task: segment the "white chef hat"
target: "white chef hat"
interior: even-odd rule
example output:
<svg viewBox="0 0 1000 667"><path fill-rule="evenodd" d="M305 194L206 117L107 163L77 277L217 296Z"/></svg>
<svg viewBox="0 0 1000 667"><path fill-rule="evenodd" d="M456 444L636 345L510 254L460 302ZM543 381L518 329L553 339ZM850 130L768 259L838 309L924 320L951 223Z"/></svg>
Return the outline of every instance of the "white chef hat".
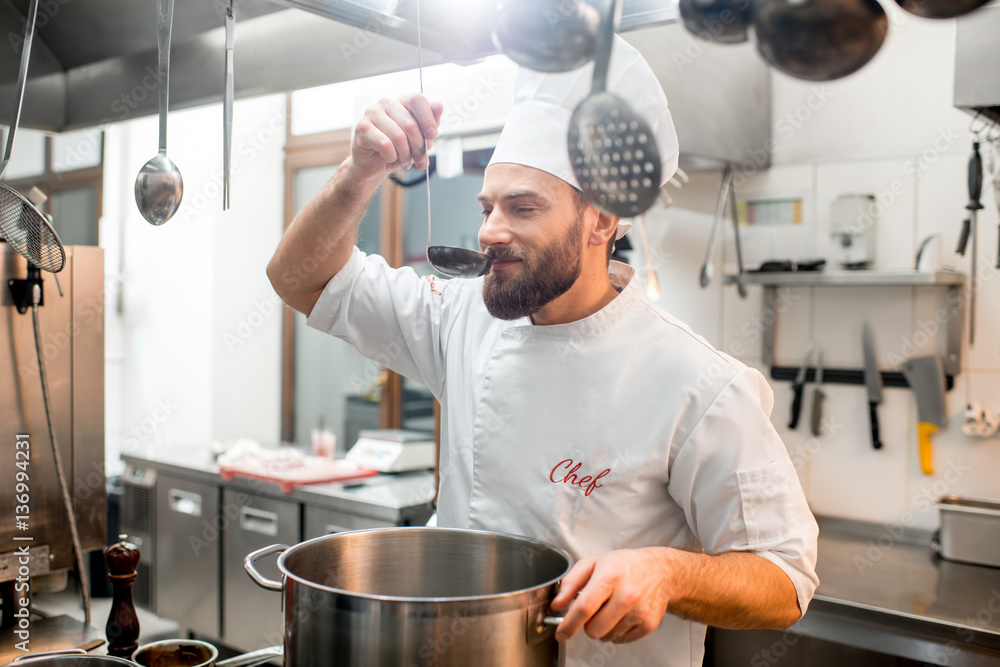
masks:
<svg viewBox="0 0 1000 667"><path fill-rule="evenodd" d="M565 73L547 74L519 67L516 83L514 105L509 114L489 164L512 163L532 167L554 175L577 189L581 189L572 169L568 153L568 129L573 110L591 93L593 62L585 66ZM656 77L642 55L619 35L614 38L608 75L608 90L621 97L648 122L656 138L661 160L661 187L674 174L678 165L679 145L664 92ZM617 238L621 238L632 226L630 222L621 221L618 226Z"/></svg>

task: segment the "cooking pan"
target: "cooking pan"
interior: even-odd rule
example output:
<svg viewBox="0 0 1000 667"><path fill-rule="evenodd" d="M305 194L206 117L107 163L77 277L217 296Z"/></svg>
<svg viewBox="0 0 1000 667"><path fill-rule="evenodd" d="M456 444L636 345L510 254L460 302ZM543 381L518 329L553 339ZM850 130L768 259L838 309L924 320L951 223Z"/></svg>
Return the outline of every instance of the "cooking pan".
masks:
<svg viewBox="0 0 1000 667"><path fill-rule="evenodd" d="M291 547L278 544L250 553L243 563L249 575L261 587L283 593L285 667L368 667L375 665L458 667L551 667L559 664L559 646L553 635L558 619L546 617L558 582L568 571L572 562L569 554L550 544L522 537L482 531L442 528L408 527L350 531L319 537ZM255 569L254 560L276 553L282 581L269 580Z"/></svg>
<svg viewBox="0 0 1000 667"><path fill-rule="evenodd" d="M267 647L218 662L218 651L215 646L207 642L196 640L170 639L150 643L139 647L132 655L132 661L143 667L254 667L284 654L281 646Z"/></svg>

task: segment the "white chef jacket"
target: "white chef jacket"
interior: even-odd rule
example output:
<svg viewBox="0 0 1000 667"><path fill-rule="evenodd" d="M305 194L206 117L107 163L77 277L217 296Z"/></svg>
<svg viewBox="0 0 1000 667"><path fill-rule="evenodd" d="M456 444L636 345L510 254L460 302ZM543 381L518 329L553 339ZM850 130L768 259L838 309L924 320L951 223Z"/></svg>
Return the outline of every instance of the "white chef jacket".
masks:
<svg viewBox="0 0 1000 667"><path fill-rule="evenodd" d="M561 546L577 559L614 550L659 545L710 552L750 551L778 565L792 579L803 614L819 582L815 573L818 530L787 452L769 420L774 396L761 374L711 347L685 325L649 302L627 266L613 261L608 272L621 293L596 314L569 324L535 326L528 318L505 322L489 315L482 298L482 279L449 281L418 277L410 268L392 269L377 255L367 256L356 248L346 266L328 283L308 319L309 325L352 343L363 355L430 388L442 405L441 485L438 502L438 525L489 530L528 536ZM601 643L579 633L566 644L566 664L571 667L701 666L706 626L668 614L654 634L623 646Z"/></svg>

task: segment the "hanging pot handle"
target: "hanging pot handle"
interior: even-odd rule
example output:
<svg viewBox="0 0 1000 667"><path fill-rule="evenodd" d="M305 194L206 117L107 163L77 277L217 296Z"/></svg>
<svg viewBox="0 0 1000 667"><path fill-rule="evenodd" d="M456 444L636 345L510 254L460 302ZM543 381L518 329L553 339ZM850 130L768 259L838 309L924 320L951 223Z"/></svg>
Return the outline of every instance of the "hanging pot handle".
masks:
<svg viewBox="0 0 1000 667"><path fill-rule="evenodd" d="M261 587L268 590L282 591L282 583L267 578L260 574L254 566L253 562L264 556L276 553L281 553L287 550L290 546L282 544L276 544L257 550L247 555L244 560L244 568L254 582Z"/></svg>

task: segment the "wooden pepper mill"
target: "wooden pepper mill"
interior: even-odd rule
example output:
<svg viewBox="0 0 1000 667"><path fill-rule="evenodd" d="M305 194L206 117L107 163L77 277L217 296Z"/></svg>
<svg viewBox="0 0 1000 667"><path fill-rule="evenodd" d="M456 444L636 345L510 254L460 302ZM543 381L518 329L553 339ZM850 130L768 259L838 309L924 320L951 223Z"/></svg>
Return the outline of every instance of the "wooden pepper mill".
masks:
<svg viewBox="0 0 1000 667"><path fill-rule="evenodd" d="M106 627L106 632L108 643L108 655L129 658L138 646L139 622L133 601L132 592L133 583L137 575L136 570L140 557L140 551L136 545L126 541L128 535L119 535L119 542L108 547L105 551L105 557L109 572L109 577L113 591L112 605Z"/></svg>

